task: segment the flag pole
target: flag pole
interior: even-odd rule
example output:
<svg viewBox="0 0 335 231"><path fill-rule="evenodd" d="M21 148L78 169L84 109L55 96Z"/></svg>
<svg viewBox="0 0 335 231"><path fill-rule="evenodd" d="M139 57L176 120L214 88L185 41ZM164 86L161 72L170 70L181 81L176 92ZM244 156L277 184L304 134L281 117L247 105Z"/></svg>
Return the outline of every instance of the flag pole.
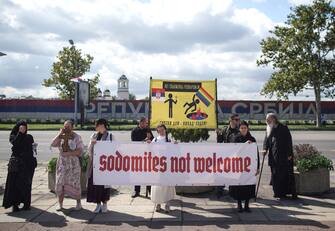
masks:
<svg viewBox="0 0 335 231"><path fill-rule="evenodd" d="M216 129L218 129L218 109L217 94L218 96L217 91L217 78L215 78L215 107L216 121Z"/></svg>
<svg viewBox="0 0 335 231"><path fill-rule="evenodd" d="M151 122L150 124L151 118L151 105L152 107L151 103L151 99L152 95L151 97L152 85L152 76L150 76L149 92L149 104L148 119L148 126L151 130Z"/></svg>

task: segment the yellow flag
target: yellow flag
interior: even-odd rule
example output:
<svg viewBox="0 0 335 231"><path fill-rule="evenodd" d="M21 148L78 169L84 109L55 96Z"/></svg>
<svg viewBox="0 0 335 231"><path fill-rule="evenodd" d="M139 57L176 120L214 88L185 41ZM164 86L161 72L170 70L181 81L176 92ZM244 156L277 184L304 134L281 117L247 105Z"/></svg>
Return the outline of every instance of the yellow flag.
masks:
<svg viewBox="0 0 335 231"><path fill-rule="evenodd" d="M150 126L155 127L161 123L165 124L168 128L217 128L217 106L216 102L217 98L216 80L202 81L164 80L152 79L150 81Z"/></svg>

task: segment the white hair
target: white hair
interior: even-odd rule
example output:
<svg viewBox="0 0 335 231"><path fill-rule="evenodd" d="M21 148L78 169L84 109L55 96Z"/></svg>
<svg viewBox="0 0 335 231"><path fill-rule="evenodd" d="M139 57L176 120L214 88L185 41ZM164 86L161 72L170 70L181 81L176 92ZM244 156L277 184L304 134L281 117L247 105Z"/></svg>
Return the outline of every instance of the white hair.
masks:
<svg viewBox="0 0 335 231"><path fill-rule="evenodd" d="M266 115L266 119L271 118L277 121L278 121L278 117L276 113L269 113Z"/></svg>

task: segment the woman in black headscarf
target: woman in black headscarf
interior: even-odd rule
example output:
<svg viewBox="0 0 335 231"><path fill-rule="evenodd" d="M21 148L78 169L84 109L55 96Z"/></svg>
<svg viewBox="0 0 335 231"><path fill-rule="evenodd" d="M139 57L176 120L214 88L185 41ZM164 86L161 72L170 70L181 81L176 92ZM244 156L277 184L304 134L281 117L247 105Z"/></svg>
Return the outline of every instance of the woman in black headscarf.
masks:
<svg viewBox="0 0 335 231"><path fill-rule="evenodd" d="M249 207L249 201L251 198L255 198L255 191L256 185L243 185L239 186L230 186L229 189L229 193L231 197L238 201L238 212L240 213L244 211L247 212L251 212L250 208ZM247 122L243 120L240 124L239 131L233 138L233 142L236 143L256 143L256 139L250 134L249 130L249 126ZM257 151L257 172L255 173L256 177L259 173L259 164L260 166L258 153ZM243 199L245 202L245 207L243 211L242 203Z"/></svg>
<svg viewBox="0 0 335 231"><path fill-rule="evenodd" d="M93 184L93 166L94 146L97 141L108 141L112 142L116 140L113 134L107 130L109 126L107 120L102 118L97 120L95 124L96 128L96 132L92 134L91 139L88 150L89 150L89 155L90 159L89 168L87 168L87 180L88 178L87 187L87 202L96 203L96 207L93 213L104 213L108 212L107 203L110 198L110 186L96 185Z"/></svg>
<svg viewBox="0 0 335 231"><path fill-rule="evenodd" d="M20 121L15 125L10 134L9 140L12 145L12 154L9 161L8 168L8 173L6 183L4 196L3 201L3 207L8 208L13 206L13 212L19 211L19 206L22 202L24 204L23 209L28 210L30 209L31 199L31 190L33 174L37 164L36 158L34 157L33 150L33 145L34 141L33 137L29 134L27 134L28 127L26 121Z"/></svg>

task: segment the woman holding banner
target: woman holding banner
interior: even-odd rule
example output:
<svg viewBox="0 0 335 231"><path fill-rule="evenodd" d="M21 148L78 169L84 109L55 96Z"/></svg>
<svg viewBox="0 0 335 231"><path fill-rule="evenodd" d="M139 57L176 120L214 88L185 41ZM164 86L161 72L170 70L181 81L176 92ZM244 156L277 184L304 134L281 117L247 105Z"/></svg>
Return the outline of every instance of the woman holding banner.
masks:
<svg viewBox="0 0 335 231"><path fill-rule="evenodd" d="M238 212L240 213L244 211L247 212L251 212L250 208L249 207L249 201L251 198L255 198L255 193L256 185L243 185L239 186L230 186L229 189L229 193L231 197L238 201ZM240 123L239 129L239 133L238 134L234 136L233 141L235 143L252 143L256 142L255 138L250 134L248 124L245 120ZM259 175L259 157L257 153L257 161L258 159L257 167L257 171L255 175ZM246 201L245 202L245 206L243 211L243 209L242 204L242 200Z"/></svg>
<svg viewBox="0 0 335 231"><path fill-rule="evenodd" d="M161 204L165 202L165 209L166 213L170 213L170 201L174 199L176 193L175 191L175 187L173 186L152 186L151 191L151 199L155 204L156 211L159 212L161 211ZM152 142L163 143L167 142L171 142L168 137L167 133L167 129L165 125L161 124L157 126L157 129L158 137L154 138ZM151 139L146 142L151 143Z"/></svg>
<svg viewBox="0 0 335 231"><path fill-rule="evenodd" d="M89 150L89 155L90 159L89 166L87 169L87 177L88 181L87 186L87 201L98 204L93 212L97 213L101 212L104 213L108 212L107 203L110 198L110 187L101 185L93 185L93 164L94 146L97 141L116 141L113 135L107 131L108 127L108 122L104 119L98 119L95 124L96 132L92 135L88 150Z"/></svg>

